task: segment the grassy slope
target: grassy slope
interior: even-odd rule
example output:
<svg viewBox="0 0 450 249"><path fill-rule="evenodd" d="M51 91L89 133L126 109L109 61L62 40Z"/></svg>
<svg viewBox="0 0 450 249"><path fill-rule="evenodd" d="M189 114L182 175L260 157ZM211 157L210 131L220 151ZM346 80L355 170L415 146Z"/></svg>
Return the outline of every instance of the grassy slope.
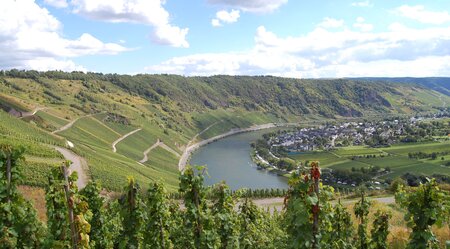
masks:
<svg viewBox="0 0 450 249"><path fill-rule="evenodd" d="M171 188L176 188L177 176L167 169L164 164L175 169L177 162L171 154L159 148L151 153L157 158L165 153L168 160L163 163L149 160L151 167L140 165L136 161L142 159L143 152L159 138L172 148L181 153L185 145L198 133L213 124L210 129L200 135L199 140L217 135L232 129L270 122L319 121L325 117L352 115L363 112L369 115L393 115L410 113L420 108L430 110L437 100L427 101L428 97L435 94L422 89L427 93L415 94L416 90L404 86L383 84L376 85L352 82L341 80L300 80L269 77L233 77L227 76L186 78L178 76L153 75L123 76L51 72L44 75L28 77L0 76L0 91L12 105L18 103L28 110L38 107L49 107L36 115L45 122L35 122L38 126L46 123L51 125L46 127L50 131L62 126L71 120L90 114L98 113L92 117L81 118L73 127L59 134L75 143L76 151L87 158L93 178L101 179L107 188L118 189L125 181L127 175L133 175L144 185L153 179L161 177L170 182ZM143 131L136 133L117 144L118 153L112 153L111 143L119 137L139 127L143 127ZM112 113L125 117L131 125L126 125L105 121L108 113ZM346 160L345 155L337 160L330 159L330 164ZM411 101L407 104L397 101L406 96ZM0 125L9 127L14 125L0 119ZM385 100L393 100L390 108Z"/></svg>
<svg viewBox="0 0 450 249"><path fill-rule="evenodd" d="M58 165L63 161L63 157L50 146L55 145L63 146L64 142L62 138L50 134L33 125L16 118L14 118L3 112L0 112L0 143L10 143L14 145L24 147L26 151L24 157L25 160L21 162L23 175L24 174L25 178L23 183L27 185L38 186L44 186L47 181L48 168Z"/></svg>

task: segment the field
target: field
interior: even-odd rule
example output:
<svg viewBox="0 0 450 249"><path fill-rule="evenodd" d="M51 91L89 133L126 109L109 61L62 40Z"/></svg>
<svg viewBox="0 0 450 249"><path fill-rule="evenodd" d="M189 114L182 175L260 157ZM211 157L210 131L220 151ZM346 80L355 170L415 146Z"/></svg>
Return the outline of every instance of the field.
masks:
<svg viewBox="0 0 450 249"><path fill-rule="evenodd" d="M439 157L436 160L426 159L417 160L408 158L408 153L421 151L426 153L450 151L450 141L434 142L410 144L402 144L384 148L371 148L360 146L353 146L330 151L311 152L289 155L290 158L299 161L319 161L322 167L336 169L346 169L350 170L353 168L359 169L363 167L365 168L373 166L377 166L381 168L390 168L391 173L381 176L382 179L394 178L407 173L430 175L437 174L441 174L450 176L450 167L443 166L446 162L450 161L450 155L443 156L444 160ZM374 155L377 157L369 157ZM357 157L352 160L355 155Z"/></svg>
<svg viewBox="0 0 450 249"><path fill-rule="evenodd" d="M343 161L347 161L349 160L343 157L339 157L335 154L330 152L322 151L320 152L309 152L298 154L290 154L289 157L295 160L306 161L319 161L322 168L323 167L328 167L334 164L339 163Z"/></svg>
<svg viewBox="0 0 450 249"><path fill-rule="evenodd" d="M383 151L393 154L406 155L410 152L423 152L427 153L438 152L449 151L450 149L450 141L445 142L422 143L413 144L409 145L410 144L395 145L391 147L385 148L383 148Z"/></svg>
<svg viewBox="0 0 450 249"><path fill-rule="evenodd" d="M36 115L44 120L49 123L56 128L62 127L63 126L69 122L69 121L66 120L50 114L44 111L38 111L36 114Z"/></svg>
<svg viewBox="0 0 450 249"><path fill-rule="evenodd" d="M349 147L345 147L341 148L336 151L334 151L334 153L340 156L355 156L374 155L383 154L383 151L379 150L380 149L368 148L364 146L351 146Z"/></svg>

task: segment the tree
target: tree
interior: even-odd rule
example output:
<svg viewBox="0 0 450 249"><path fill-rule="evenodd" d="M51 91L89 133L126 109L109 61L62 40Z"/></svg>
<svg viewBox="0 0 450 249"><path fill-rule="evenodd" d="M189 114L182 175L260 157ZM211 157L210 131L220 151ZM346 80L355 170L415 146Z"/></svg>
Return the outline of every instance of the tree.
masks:
<svg viewBox="0 0 450 249"><path fill-rule="evenodd" d="M354 212L356 216L359 220L358 231L358 235L357 240L358 248L363 249L367 249L369 245L369 240L367 234L367 218L369 211L370 203L371 202L366 199L365 195L365 191L362 189L360 190L361 198L355 205L354 208Z"/></svg>
<svg viewBox="0 0 450 249"><path fill-rule="evenodd" d="M214 220L211 214L211 210L208 207L206 201L206 191L203 186L203 182L205 170L204 167L198 167L197 171L202 173L196 174L195 173L191 166L187 166L180 178L180 191L184 196L184 204L186 209L184 222L184 226L187 238L189 239L189 243L192 248L200 249L207 248L216 248L219 246L220 242L219 238L214 228L215 227Z"/></svg>
<svg viewBox="0 0 450 249"><path fill-rule="evenodd" d="M147 216L146 225L144 233L144 247L151 249L165 249L174 248L171 239L170 241L171 214L169 208L166 190L164 188L162 184L158 182L153 182L155 183L151 184L148 190L147 203Z"/></svg>
<svg viewBox="0 0 450 249"><path fill-rule="evenodd" d="M106 204L104 198L100 196L101 188L100 183L95 181L91 181L79 193L84 196L89 207L89 209L92 213L92 217L88 221L91 226L90 239L90 247L94 249L109 248L113 248L115 235L114 230L108 225L115 219L110 219L107 214L109 214L105 208Z"/></svg>
<svg viewBox="0 0 450 249"><path fill-rule="evenodd" d="M450 210L450 199L448 193L439 189L438 185L434 178L414 189L406 189L403 187L399 189L395 196L396 201L401 206L407 210L405 217L408 225L412 230L407 248L415 249L438 248L438 241L431 229L431 226L435 224L440 225L444 222L448 222Z"/></svg>
<svg viewBox="0 0 450 249"><path fill-rule="evenodd" d="M239 248L239 235L237 214L234 210L235 202L231 193L228 187L225 183L219 183L214 190L215 200L212 209L212 213L216 220L216 226L218 234L220 238L221 244L220 248L224 249L233 248Z"/></svg>
<svg viewBox="0 0 450 249"><path fill-rule="evenodd" d="M391 214L387 212L378 210L375 215L375 218L373 223L373 227L371 231L371 239L370 248L375 249L386 249L388 248L387 243L387 237L389 233L389 219L391 218Z"/></svg>
<svg viewBox="0 0 450 249"><path fill-rule="evenodd" d="M286 204L285 225L289 238L289 248L319 248L322 244L326 244L330 241L331 221L331 212L332 208L330 203L328 202L332 196L333 192L332 188L324 186L320 183L320 171L318 162L312 162L310 172L306 174L300 174L294 173L289 182L289 189Z"/></svg>
<svg viewBox="0 0 450 249"><path fill-rule="evenodd" d="M139 195L140 186L139 186L132 177L128 177L128 185L124 189L124 193L119 201L120 207L120 214L122 221L122 230L120 236L120 240L118 244L119 248L137 249L140 248L143 238L142 234L142 230L144 225L145 217L143 210L143 203Z"/></svg>
<svg viewBox="0 0 450 249"><path fill-rule="evenodd" d="M266 225L264 222L264 217L262 213L254 203L246 197L243 201L239 208L239 219L240 227L239 244L240 248L244 249L259 248L270 248L271 241L269 235L266 230Z"/></svg>
<svg viewBox="0 0 450 249"><path fill-rule="evenodd" d="M46 190L46 202L48 222L49 232L50 236L48 242L52 248L58 248L71 247L75 249L80 248L89 248L89 241L90 225L87 221L91 215L86 201L78 193L78 189L76 185L76 181L78 177L76 171L69 175L68 168L70 162L66 160L61 167L52 168L49 177L49 183Z"/></svg>
<svg viewBox="0 0 450 249"><path fill-rule="evenodd" d="M405 180L399 177L395 178L391 183L389 189L392 193L395 193L398 189L400 186L404 186L408 183Z"/></svg>
<svg viewBox="0 0 450 249"><path fill-rule="evenodd" d="M334 208L333 212L332 227L333 228L331 232L332 248L336 248L341 249L351 248L352 244L353 232L353 225L350 214L347 210L341 203L339 198L337 205Z"/></svg>

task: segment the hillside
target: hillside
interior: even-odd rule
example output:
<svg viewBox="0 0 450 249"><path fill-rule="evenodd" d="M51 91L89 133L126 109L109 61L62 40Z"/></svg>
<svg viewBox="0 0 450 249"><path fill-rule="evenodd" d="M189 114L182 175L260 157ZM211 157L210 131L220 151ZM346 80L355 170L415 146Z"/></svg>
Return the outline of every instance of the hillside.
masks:
<svg viewBox="0 0 450 249"><path fill-rule="evenodd" d="M72 150L87 160L90 177L101 180L106 188L117 190L123 186L127 175L131 175L144 186L155 179L162 179L171 192L178 188L178 157L193 138L206 139L236 128L248 127L255 124L294 122L320 121L333 118L368 118L381 115L398 115L434 111L450 102L450 98L424 86L382 82L374 83L361 80L336 79L310 80L269 77L230 76L186 77L171 75L122 75L73 72L74 73L23 71L11 70L0 74L0 103L3 110L11 112L16 118L1 113L0 132L3 139L20 141L28 146L40 146L47 151L46 155L53 151L49 144L63 145L66 139L76 146ZM42 158L28 157L39 162L42 170L61 161L61 156L56 154ZM26 179L30 185L43 185L45 176L33 181ZM45 138L34 139L38 135Z"/></svg>
<svg viewBox="0 0 450 249"><path fill-rule="evenodd" d="M393 78L385 77L369 77L367 78L356 78L359 80L375 81L390 82L404 83L415 84L420 85L425 87L447 95L448 96L450 96L450 78L446 77L428 77L424 78L404 77Z"/></svg>

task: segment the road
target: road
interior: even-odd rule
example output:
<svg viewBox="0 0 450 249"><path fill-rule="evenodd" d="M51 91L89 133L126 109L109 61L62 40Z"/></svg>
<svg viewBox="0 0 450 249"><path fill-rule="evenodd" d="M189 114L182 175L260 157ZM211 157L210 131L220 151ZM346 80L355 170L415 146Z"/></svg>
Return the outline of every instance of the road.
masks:
<svg viewBox="0 0 450 249"><path fill-rule="evenodd" d="M267 208L271 209L275 209L280 212L283 208L284 204L284 197L276 197L276 198L254 199L252 200L258 207L266 209ZM369 197L368 200L379 202L385 204L390 204L395 203L395 200L393 196L388 196L386 197L377 197L373 198ZM345 199L340 202L343 204L347 204L356 203L359 199ZM332 201L335 202L337 201Z"/></svg>
<svg viewBox="0 0 450 249"><path fill-rule="evenodd" d="M115 141L112 144L112 148L113 152L116 152L117 151L116 147L117 143L118 143L126 138L131 135L143 129L141 128L134 130L126 134L119 138Z"/></svg>
<svg viewBox="0 0 450 249"><path fill-rule="evenodd" d="M76 171L78 174L78 179L76 183L79 189L81 189L85 187L89 180L88 174L86 173L88 169L88 166L85 159L79 156L73 152L65 148L61 147L55 147L55 149L63 155L65 159L71 161L71 164L68 171L72 172Z"/></svg>

